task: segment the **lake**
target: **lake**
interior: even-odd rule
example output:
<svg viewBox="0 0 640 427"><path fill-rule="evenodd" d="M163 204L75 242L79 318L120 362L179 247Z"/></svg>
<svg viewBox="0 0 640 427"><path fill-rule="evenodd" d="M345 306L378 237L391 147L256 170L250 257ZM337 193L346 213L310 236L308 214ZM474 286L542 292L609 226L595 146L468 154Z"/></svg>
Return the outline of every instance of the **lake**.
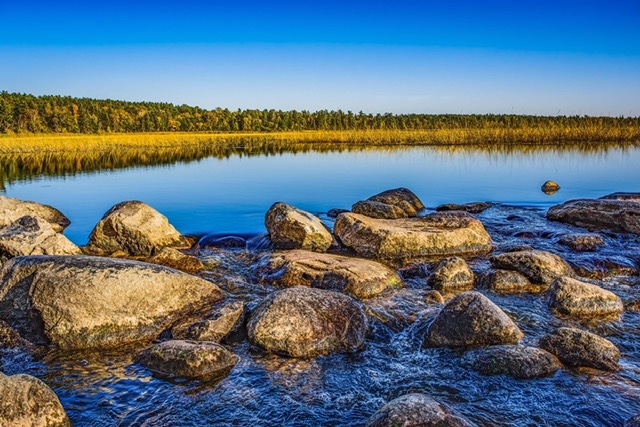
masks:
<svg viewBox="0 0 640 427"><path fill-rule="evenodd" d="M509 315L524 332L523 345L537 346L539 338L560 326L580 327L608 338L621 350L620 371L607 372L590 369L561 369L547 378L520 380L504 375L485 376L474 370L474 350L423 347L428 326L442 308L424 297L429 290L423 275L404 276L406 287L363 302L371 326L362 350L302 360L269 354L243 341L224 344L241 359L228 376L214 383L160 380L132 360L139 348L103 352L50 353L41 360L15 351L0 351L0 365L6 374L26 373L44 380L57 393L74 426L303 426L365 426L367 419L386 402L410 392L424 392L455 409L479 426L614 426L640 412L640 312L628 309L620 319L588 323L554 317L543 294L502 294L480 290ZM528 245L558 254L628 303L640 300L640 237L603 232L604 245L595 252L576 252L556 243L560 236L585 230L545 220L546 208L570 199L599 197L617 191L640 191L640 146L576 147L525 147L505 150L467 147L406 147L390 149L360 149L246 154L242 148L222 156L196 156L193 160L168 158L132 167L78 168L68 162L44 174L28 172L43 168L20 169L15 159L3 165L5 195L50 204L65 213L73 222L64 233L78 244L84 244L94 225L111 206L125 200L142 200L164 213L182 234L251 235L265 233L264 214L275 201L283 201L319 215L330 226L332 220L325 213L332 208L349 208L353 203L389 188L406 187L415 192L430 209L444 203L497 202L479 215L499 252L514 245ZM232 300L243 300L250 310L276 288L262 279L260 269L270 251L265 245L250 249L197 250L194 254L220 265L203 275L218 284ZM560 192L546 196L539 187L549 178L561 184ZM484 256L468 260L477 275L490 268ZM434 263L423 264L430 272Z"/></svg>

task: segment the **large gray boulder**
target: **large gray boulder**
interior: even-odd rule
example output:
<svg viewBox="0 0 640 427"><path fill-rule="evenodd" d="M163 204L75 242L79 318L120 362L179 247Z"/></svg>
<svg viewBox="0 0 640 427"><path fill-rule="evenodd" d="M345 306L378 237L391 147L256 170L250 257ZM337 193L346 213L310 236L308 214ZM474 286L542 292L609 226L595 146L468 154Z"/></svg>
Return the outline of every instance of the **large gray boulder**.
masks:
<svg viewBox="0 0 640 427"><path fill-rule="evenodd" d="M79 247L78 247L63 235L55 231L50 223L38 217L30 216L23 216L4 228L0 229L0 262L4 262L9 259L16 256L37 255L78 255L82 253Z"/></svg>
<svg viewBox="0 0 640 427"><path fill-rule="evenodd" d="M315 216L305 211L281 202L278 202L270 207L265 217L265 224L271 240L275 247L279 249L304 249L319 252L323 252L330 248L333 242L333 237L327 227Z"/></svg>
<svg viewBox="0 0 640 427"><path fill-rule="evenodd" d="M5 427L70 427L71 423L56 394L42 381L34 377L22 374L9 376L0 373L0 426Z"/></svg>
<svg viewBox="0 0 640 427"><path fill-rule="evenodd" d="M369 258L394 260L427 257L442 257L456 255L476 255L488 253L492 250L492 242L482 223L474 217L464 212L455 211L430 214L424 217L397 219L377 219L353 213L343 213L337 217L334 228L334 232L344 245L354 250L358 255Z"/></svg>
<svg viewBox="0 0 640 427"><path fill-rule="evenodd" d="M403 285L402 280L396 272L388 267L372 260L330 254L318 253L302 250L294 250L290 251L273 253L270 257L270 267L271 271L268 276L276 285L289 287L294 286L307 286L324 289L347 292L359 298L369 298L377 295L389 288L397 288Z"/></svg>
<svg viewBox="0 0 640 427"><path fill-rule="evenodd" d="M561 314L579 318L610 317L616 317L622 314L624 306L620 298L615 294L596 285L584 282L568 277L561 277L554 282L549 290L549 302L551 308Z"/></svg>
<svg viewBox="0 0 640 427"><path fill-rule="evenodd" d="M511 319L500 308L479 292L469 291L456 296L447 303L429 327L427 337L424 343L426 347L464 347L485 345L516 344L524 335Z"/></svg>
<svg viewBox="0 0 640 427"><path fill-rule="evenodd" d="M475 275L465 260L459 257L449 257L442 260L434 270L427 278L427 284L434 289L442 291L467 290L473 288L475 279Z"/></svg>
<svg viewBox="0 0 640 427"><path fill-rule="evenodd" d="M373 218L386 219L393 219L413 217L417 216L418 212L424 208L422 201L412 192L405 188L399 188L388 190L373 196L364 201L360 201L351 206L354 213L365 215Z"/></svg>
<svg viewBox="0 0 640 427"><path fill-rule="evenodd" d="M608 340L592 333L578 329L572 328L562 327L540 339L540 347L557 356L561 361L570 366L580 366L612 371L619 369L618 363L620 356L620 352L616 346Z"/></svg>
<svg viewBox="0 0 640 427"><path fill-rule="evenodd" d="M165 267L129 260L84 256L31 256L14 258L5 263L0 272L0 317L32 343L43 344L48 343L67 349L117 346L130 342L150 340L179 320L192 315L198 315L212 304L222 298L222 293L216 285L205 280Z"/></svg>
<svg viewBox="0 0 640 427"><path fill-rule="evenodd" d="M120 251L130 256L150 256L163 247L189 248L190 242L171 225L166 217L145 203L138 201L126 201L117 204L110 209L97 224L90 235L86 250L90 253L98 255L108 255Z"/></svg>
<svg viewBox="0 0 640 427"><path fill-rule="evenodd" d="M466 419L458 415L449 407L422 393L411 393L392 400L371 416L367 423L367 427L395 427L399 426L408 427L466 427L471 425Z"/></svg>
<svg viewBox="0 0 640 427"><path fill-rule="evenodd" d="M573 274L571 267L559 256L549 252L538 250L525 250L509 252L493 256L489 259L493 267L500 269L513 270L520 273L533 283L550 285L556 279L563 276L569 276Z"/></svg>
<svg viewBox="0 0 640 427"><path fill-rule="evenodd" d="M209 381L226 375L235 365L239 358L220 345L213 342L201 342L177 340L171 340L163 342L141 352L136 356L135 361L144 366L160 378L173 379L179 378L198 379Z"/></svg>
<svg viewBox="0 0 640 427"><path fill-rule="evenodd" d="M617 232L625 232L629 233L640 234L640 204L636 199L640 199L640 195L636 197L615 198L610 195L605 198L599 199L583 199L571 200L559 205L554 206L549 209L547 213L547 218L554 221L558 221L571 224L593 230L606 229Z"/></svg>
<svg viewBox="0 0 640 427"><path fill-rule="evenodd" d="M360 304L350 296L332 291L303 287L294 287L274 292L264 299L252 314L248 324L248 335L251 343L269 351L296 357L311 357L333 353L354 351L362 346L368 327L367 319Z"/></svg>
<svg viewBox="0 0 640 427"><path fill-rule="evenodd" d="M26 215L35 216L39 217L50 223L53 229L57 232L63 231L71 222L67 217L58 210L50 206L30 201L25 201L0 195L0 227L5 227L20 218Z"/></svg>
<svg viewBox="0 0 640 427"><path fill-rule="evenodd" d="M483 374L488 375L494 375L505 374L516 378L525 379L538 378L552 375L563 366L556 356L540 348L515 345L505 345L503 346L493 346L479 352L474 361L474 368Z"/></svg>

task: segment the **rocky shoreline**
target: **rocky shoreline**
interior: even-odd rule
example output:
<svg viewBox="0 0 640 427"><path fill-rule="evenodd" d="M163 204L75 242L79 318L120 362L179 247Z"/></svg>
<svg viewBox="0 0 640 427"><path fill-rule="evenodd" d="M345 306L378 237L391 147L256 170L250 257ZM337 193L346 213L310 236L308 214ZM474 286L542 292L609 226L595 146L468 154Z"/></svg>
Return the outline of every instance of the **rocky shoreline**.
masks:
<svg viewBox="0 0 640 427"><path fill-rule="evenodd" d="M483 222L477 215L493 207L488 202L441 206L431 213L413 192L403 188L386 191L354 204L349 212L336 210L320 217L278 201L264 215L269 243L266 250L247 251L248 243L239 237L194 239L180 234L162 214L140 201L121 202L109 210L95 227L86 246L78 248L61 233L71 221L55 208L0 196L0 350L17 349L38 358L50 352L115 351L137 347L135 361L159 378L216 381L228 374L241 359L229 343L246 342L264 352L300 359L339 353L357 353L367 342L373 322L412 324L412 314L429 305L438 311L426 327L423 349L456 348L468 354L469 368L486 375L502 374L525 380L549 376L561 369L587 368L619 372L624 355L610 340L594 332L596 325L621 318L626 310L637 310L640 304L629 290L638 285L640 255L622 260L606 251L611 241L623 246L627 236L640 236L640 193L617 193L598 199L569 201L549 209L546 220L572 225L575 231L558 235L545 230L545 223L516 227L523 220L514 213ZM42 381L27 375L0 376L0 395L13 396L0 402L0 424L69 425L69 420L56 396ZM370 417L369 425L476 425L445 404L418 392L394 399ZM557 326L533 341L519 320L491 300L491 294L538 295L557 320ZM236 292L217 251L246 252L260 285L271 289L259 301ZM389 319L389 304L404 291L421 295L421 302Z"/></svg>

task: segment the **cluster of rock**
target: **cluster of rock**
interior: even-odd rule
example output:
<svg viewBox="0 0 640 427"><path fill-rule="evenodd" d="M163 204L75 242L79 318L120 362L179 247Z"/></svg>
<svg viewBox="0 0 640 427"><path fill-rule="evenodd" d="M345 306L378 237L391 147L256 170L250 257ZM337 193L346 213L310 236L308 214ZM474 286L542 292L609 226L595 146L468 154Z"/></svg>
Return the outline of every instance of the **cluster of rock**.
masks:
<svg viewBox="0 0 640 427"><path fill-rule="evenodd" d="M504 374L523 379L548 376L565 366L617 370L620 353L611 341L581 329L561 327L539 339L539 347L519 345L524 334L510 316L474 287L480 286L499 293L544 292L548 308L561 319L588 320L617 318L625 308L616 294L579 278L569 264L555 253L520 247L487 257L495 247L482 222L472 215L492 206L487 203L441 206L436 213L427 214L422 200L405 188L386 191L354 204L351 211L336 211L333 231L315 215L278 201L266 213L265 224L275 251L263 255L262 272L264 281L281 288L269 294L249 313L243 301L228 299L216 284L195 275L206 268L200 259L184 252L194 243L179 233L162 214L140 201L123 202L111 208L97 224L84 248L79 248L61 234L70 221L55 208L0 196L0 321L5 322L13 341L65 350L112 348L133 343L147 344L164 336L162 341L141 351L134 359L160 378L196 378L207 382L225 376L240 359L223 344L242 338L265 351L292 357L308 357L360 350L366 339L370 325L363 301L404 286L403 277L393 267L415 259L432 261L431 267L421 273L426 287L434 291L433 301L446 301L438 292L450 297L428 328L423 347L451 347L467 349L473 368L486 375ZM549 210L548 218L594 229L600 228L640 234L640 196L620 194L593 201L571 201ZM48 420L46 425L70 425L55 394L35 377L0 375L0 395L15 396L15 405L0 401L0 424L17 422L23 417ZM371 426L402 425L472 425L445 405L423 394L408 394L390 402L368 420ZM604 243L602 237L594 233L565 236L558 242L577 251L592 251ZM473 271L464 258L486 256L492 268L481 274Z"/></svg>

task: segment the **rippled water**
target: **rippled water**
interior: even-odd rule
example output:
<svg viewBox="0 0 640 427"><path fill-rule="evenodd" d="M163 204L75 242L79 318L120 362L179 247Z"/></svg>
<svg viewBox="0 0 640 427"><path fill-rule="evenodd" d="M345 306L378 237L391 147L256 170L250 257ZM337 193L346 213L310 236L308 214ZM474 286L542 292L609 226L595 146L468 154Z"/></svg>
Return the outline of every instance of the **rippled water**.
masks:
<svg viewBox="0 0 640 427"><path fill-rule="evenodd" d="M547 379L518 380L505 376L484 376L473 370L473 351L423 348L427 328L442 306L425 298L428 289L423 276L406 278L406 287L364 302L371 326L364 348L353 354L342 354L306 359L295 359L267 354L244 341L226 346L242 358L227 377L212 385L194 381L174 383L157 379L132 360L139 347L113 353L48 354L42 361L7 350L0 356L4 373L27 373L41 378L55 390L75 426L201 426L216 425L351 426L364 425L369 417L387 401L410 392L424 392L449 405L480 426L616 426L640 411L640 313L628 310L616 321L583 324L553 316L541 294L502 295L481 289L491 300L505 310L525 333L523 344L536 345L539 337L559 326L576 325L605 336L622 350L621 371L611 373L588 369L563 369ZM608 153L604 161L618 160L621 164L610 172L622 181L617 184L606 180L604 172L596 170L600 160L576 164L572 171L583 170L582 177L574 177L558 164L549 166L544 159L530 159L504 166L501 159L493 161L498 174L483 181L475 172L477 159L443 160L441 165L420 157L421 151L409 150L400 155L395 173L382 167L389 159L370 158L372 183L356 190L341 170L350 163L367 162L356 157L328 169L328 162L319 166L297 165L293 176L323 176L330 189L291 196L291 189L276 178L270 184L258 181L260 173L250 171L238 200L252 204L264 188L274 186L265 198L298 201L315 199L315 212L324 213L330 206L347 206L358 199L401 184L412 188L430 207L442 202L509 199L478 215L494 239L497 252L512 245L526 244L540 249L553 250L595 279L588 279L616 293L627 303L640 299L639 275L608 275L602 260L613 262L628 274L638 270L640 259L640 237L602 232L607 244L592 253L576 253L556 242L562 234L585 230L545 221L545 206L587 191L574 188L576 181L598 182L598 196L616 190L632 191L639 181L636 164L626 164L628 152ZM251 309L274 288L260 281L256 266L268 250L265 245L253 244L251 250L202 250L196 255L220 260L220 267L204 275L227 291L230 299L243 299ZM62 204L39 198L43 184L59 193L74 187L79 179L105 180L118 189L83 202L101 204L127 199L119 186L137 176L152 188L158 177L175 173L175 169L165 167L155 170L120 171L123 177L108 174L17 183L6 190L10 196L50 202L75 219ZM550 198L538 192L541 178L553 178L547 168L538 176L526 178L519 191L508 180L528 164L557 170L563 190ZM203 168L192 171L201 178L197 196L209 210L214 203L221 210L239 214L229 198L207 184ZM262 231L252 222L211 223L184 229L188 217L178 221L182 232L199 230L213 233ZM468 260L477 273L489 268L486 258ZM206 170L222 168L236 179L228 164L207 164ZM157 207L162 199L151 192L144 200ZM170 198L181 191L169 188L163 197ZM287 165L295 164L291 158L275 158ZM482 186L491 181L497 184L488 190ZM292 188L303 189L304 185L292 181ZM491 176L493 169L484 165L484 173ZM450 177L457 174L462 178L454 182ZM452 161L460 166L450 172ZM423 270L428 271L434 265L426 263ZM397 175L403 170L408 174L401 179ZM189 207L196 217L198 207ZM638 149L630 157L638 159Z"/></svg>

